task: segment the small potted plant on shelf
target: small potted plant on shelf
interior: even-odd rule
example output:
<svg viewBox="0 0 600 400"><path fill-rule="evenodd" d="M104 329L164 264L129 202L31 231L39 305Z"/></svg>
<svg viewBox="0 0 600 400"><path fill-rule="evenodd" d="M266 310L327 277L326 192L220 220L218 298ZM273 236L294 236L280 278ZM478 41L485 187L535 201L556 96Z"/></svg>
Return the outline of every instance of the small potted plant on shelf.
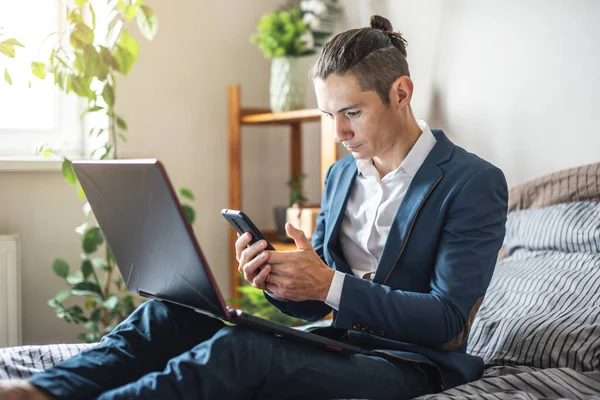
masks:
<svg viewBox="0 0 600 400"><path fill-rule="evenodd" d="M290 1L279 9L265 15L259 20L256 33L251 36L251 42L257 44L266 58L271 59L270 106L273 112L289 111L304 108L307 82L305 73L300 69L300 57L315 54L318 47L322 46L333 33L335 20L342 9L337 0L304 0L302 1Z"/></svg>
<svg viewBox="0 0 600 400"><path fill-rule="evenodd" d="M290 188L290 207L287 208L286 213L286 222L291 224L298 229L302 230L307 238L311 239L313 233L316 227L316 222L317 216L320 210L320 206L318 203L314 204L309 203L303 192L303 182L307 175L301 174L301 175L289 181L288 185ZM284 232L285 230L285 222L284 224Z"/></svg>
<svg viewBox="0 0 600 400"><path fill-rule="evenodd" d="M305 206L308 201L304 193L303 186L306 175L303 173L291 179L286 183L289 189L289 195L288 204L285 206L279 206L274 208L274 214L278 237L279 240L285 242L291 242L292 240L287 235L285 229L285 225L287 221L287 217L288 209L293 208L300 208Z"/></svg>

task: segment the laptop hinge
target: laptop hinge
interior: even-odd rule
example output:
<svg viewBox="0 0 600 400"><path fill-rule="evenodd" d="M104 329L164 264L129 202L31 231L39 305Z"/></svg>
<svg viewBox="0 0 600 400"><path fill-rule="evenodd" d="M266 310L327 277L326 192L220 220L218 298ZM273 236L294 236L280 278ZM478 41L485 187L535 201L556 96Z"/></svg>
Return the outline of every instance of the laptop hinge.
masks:
<svg viewBox="0 0 600 400"><path fill-rule="evenodd" d="M153 299L160 301L162 301L163 300L159 298L153 294L150 293L139 289L137 291L140 296Z"/></svg>
<svg viewBox="0 0 600 400"><path fill-rule="evenodd" d="M211 318L222 319L222 317L220 317L210 312L194 307L177 302L167 299L163 299L155 295L145 291L138 289L138 293L140 296L148 298L159 301L166 301L184 307L191 309L201 314L211 317Z"/></svg>

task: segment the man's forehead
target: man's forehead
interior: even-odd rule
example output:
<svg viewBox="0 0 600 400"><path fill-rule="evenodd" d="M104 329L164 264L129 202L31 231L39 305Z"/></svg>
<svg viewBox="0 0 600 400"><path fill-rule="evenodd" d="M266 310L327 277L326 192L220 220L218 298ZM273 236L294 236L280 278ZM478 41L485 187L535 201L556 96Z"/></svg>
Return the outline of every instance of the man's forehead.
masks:
<svg viewBox="0 0 600 400"><path fill-rule="evenodd" d="M346 89L353 88L360 90L360 87L357 80L353 75L347 74L343 75L331 74L326 79L318 78L315 79L315 85L317 85L330 90L336 90L342 88Z"/></svg>
<svg viewBox="0 0 600 400"><path fill-rule="evenodd" d="M320 109L327 112L336 111L341 108L345 107L349 104L359 103L366 93L362 91L356 80L353 76L347 76L331 75L325 80L318 78L314 81L317 99Z"/></svg>

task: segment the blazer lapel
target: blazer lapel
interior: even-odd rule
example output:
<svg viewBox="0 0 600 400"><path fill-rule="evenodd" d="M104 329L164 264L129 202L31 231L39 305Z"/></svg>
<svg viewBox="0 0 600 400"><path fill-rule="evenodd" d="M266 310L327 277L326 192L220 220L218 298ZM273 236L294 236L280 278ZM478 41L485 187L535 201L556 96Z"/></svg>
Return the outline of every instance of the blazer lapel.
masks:
<svg viewBox="0 0 600 400"><path fill-rule="evenodd" d="M326 226L327 230L325 234L325 241L327 248L336 264L336 269L342 272L346 272L351 273L348 265L343 255L339 241L339 234L345 210L358 171L355 161L345 167L340 176L331 202Z"/></svg>
<svg viewBox="0 0 600 400"><path fill-rule="evenodd" d="M454 146L446 137L442 131L432 130L437 142L413 179L391 225L389 234L376 272L373 281L379 283L385 283L389 277L394 267L398 262L409 238L415 220L423 204L442 178L444 174L438 165L450 158Z"/></svg>

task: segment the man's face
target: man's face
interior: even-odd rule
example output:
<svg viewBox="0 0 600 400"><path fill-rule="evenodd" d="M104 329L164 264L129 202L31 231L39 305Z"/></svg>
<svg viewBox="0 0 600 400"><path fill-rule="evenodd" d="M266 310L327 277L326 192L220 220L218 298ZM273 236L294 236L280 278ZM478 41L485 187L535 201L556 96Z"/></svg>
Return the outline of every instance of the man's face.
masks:
<svg viewBox="0 0 600 400"><path fill-rule="evenodd" d="M387 151L391 150L398 139L399 115L396 108L392 106L386 107L379 96L374 90L362 91L356 79L350 75L331 75L325 80L317 78L314 82L317 100L319 109L335 121L334 139L336 143L342 143L356 159L366 159L383 157Z"/></svg>

